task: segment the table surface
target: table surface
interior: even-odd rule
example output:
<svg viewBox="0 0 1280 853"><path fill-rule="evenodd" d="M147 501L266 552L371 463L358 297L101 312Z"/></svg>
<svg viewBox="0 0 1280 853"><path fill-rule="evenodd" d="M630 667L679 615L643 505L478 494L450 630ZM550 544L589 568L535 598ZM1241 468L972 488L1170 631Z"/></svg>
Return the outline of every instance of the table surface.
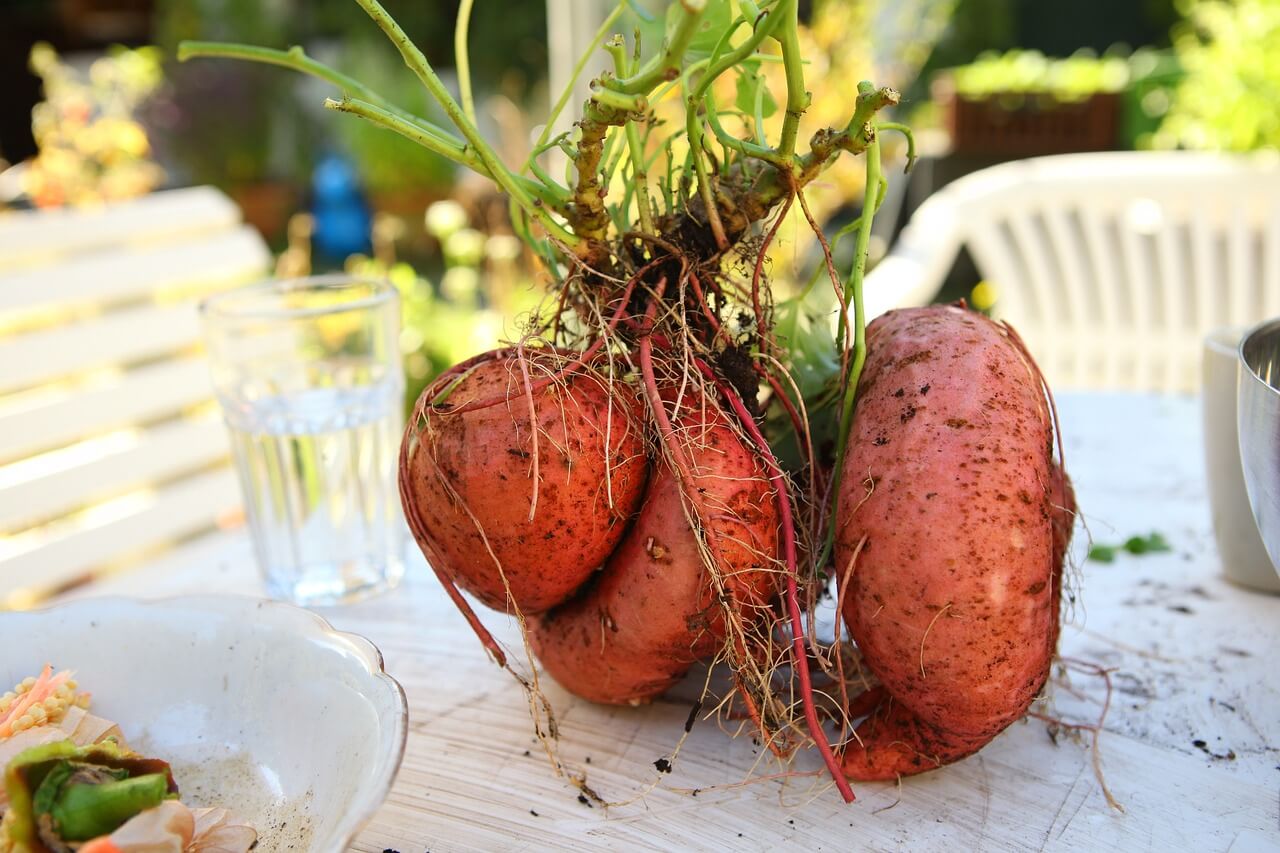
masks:
<svg viewBox="0 0 1280 853"><path fill-rule="evenodd" d="M405 687L410 707L408 750L391 797L354 844L361 851L577 849L937 849L991 849L1280 851L1280 597L1246 591L1223 580L1205 499L1198 399L1124 394L1069 394L1059 398L1066 453L1084 519L1073 547L1076 602L1061 640L1062 656L1108 668L1114 692L1099 745L1103 778L1124 812L1108 806L1093 767L1089 734L1052 733L1044 721L1029 719L1014 725L975 757L902 783L858 783L856 803L847 806L821 777L762 778L778 772L747 737L732 738L711 719L695 724L668 775L653 766L679 742L697 689L687 684L653 705L636 709L592 706L551 685L545 688L557 713L560 759L614 807L579 802L578 790L556 775L535 738L523 692L510 676L491 663L416 554L398 591L359 604L318 610L339 628L366 635L384 651L387 669ZM261 593L245 531L200 539L136 572L71 594L163 596L191 592ZM1106 690L1101 677L1056 670L1043 713L1086 723L1096 719ZM1156 530L1174 546L1170 553L1119 557L1111 564L1084 561L1088 540L1115 542ZM519 653L518 634L505 616L484 614L501 640ZM817 757L805 754L794 769L815 771Z"/></svg>

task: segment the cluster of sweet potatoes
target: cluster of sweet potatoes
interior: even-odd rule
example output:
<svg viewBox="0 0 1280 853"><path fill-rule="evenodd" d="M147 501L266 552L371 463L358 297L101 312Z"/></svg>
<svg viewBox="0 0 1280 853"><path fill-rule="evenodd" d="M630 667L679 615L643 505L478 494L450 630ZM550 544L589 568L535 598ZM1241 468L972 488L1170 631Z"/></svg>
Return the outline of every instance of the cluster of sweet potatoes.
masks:
<svg viewBox="0 0 1280 853"><path fill-rule="evenodd" d="M715 399L666 387L656 401L643 401L633 384L607 378L598 366L556 352L499 350L442 378L425 392L405 441L401 488L415 534L434 569L487 605L526 618L532 645L545 669L568 690L596 702L631 705L653 699L679 680L696 661L713 656L725 643L727 611L747 621L762 615L776 592L778 524L775 496L758 455L743 441ZM643 424L658 420L645 406L659 406L675 440L675 458L660 452Z"/></svg>
<svg viewBox="0 0 1280 853"><path fill-rule="evenodd" d="M643 393L643 384L608 375L596 362L553 352L500 350L456 368L426 391L404 441L401 476L406 515L435 571L493 608L522 614L541 665L565 688L592 701L619 704L649 701L734 640L732 626L759 624L771 611L788 565L781 557L778 481L721 400L698 384ZM1023 714L1045 684L1057 642L1063 559L1075 509L1069 482L1054 457L1054 419L1040 373L1012 331L964 308L936 306L892 312L871 324L835 517L835 573L842 616L874 683L847 711L861 722L840 757L844 774L853 779L891 778L927 770L971 754Z"/></svg>

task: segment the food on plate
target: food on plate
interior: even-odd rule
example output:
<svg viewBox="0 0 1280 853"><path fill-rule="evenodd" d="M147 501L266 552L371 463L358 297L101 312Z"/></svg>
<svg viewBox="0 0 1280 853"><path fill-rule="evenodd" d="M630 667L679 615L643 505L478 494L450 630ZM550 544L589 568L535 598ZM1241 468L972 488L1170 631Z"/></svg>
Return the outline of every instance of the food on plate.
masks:
<svg viewBox="0 0 1280 853"><path fill-rule="evenodd" d="M69 670L56 673L47 664L39 676L26 678L0 699L0 761L4 768L0 802L0 853L244 853L255 846L257 832L234 818L225 808L191 808L179 801L179 788L166 761L141 755L129 748L116 724L88 713L91 696L80 691Z"/></svg>
<svg viewBox="0 0 1280 853"><path fill-rule="evenodd" d="M855 713L869 714L844 752L843 770L854 779L891 779L935 768L974 753L1025 713L1045 684L1057 646L1063 563L1074 517L1074 499L1069 480L1054 459L1054 424L1040 373L1010 329L955 305L891 311L868 326L868 358L858 390L859 401L845 463L836 533L842 616L866 664L880 684L859 699Z"/></svg>

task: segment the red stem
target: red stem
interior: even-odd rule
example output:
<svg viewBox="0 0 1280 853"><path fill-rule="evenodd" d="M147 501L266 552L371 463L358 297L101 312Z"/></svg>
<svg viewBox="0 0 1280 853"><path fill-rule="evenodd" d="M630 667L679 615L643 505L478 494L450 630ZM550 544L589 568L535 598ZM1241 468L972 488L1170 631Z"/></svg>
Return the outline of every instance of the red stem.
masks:
<svg viewBox="0 0 1280 853"><path fill-rule="evenodd" d="M807 726L831 776L846 803L853 802L855 797L824 735L814 702L806 648L806 638L799 604L797 552L790 497L785 477L767 442L736 392L718 379L706 363L695 356L694 362L705 376L714 383L733 409L768 466L770 479L774 486L781 520L780 526L787 565L787 606L792 625L793 641L793 654L800 679L801 695Z"/></svg>
<svg viewBox="0 0 1280 853"><path fill-rule="evenodd" d="M756 326L762 345L770 344L766 333L767 327L760 298L760 287L764 264L768 249L774 239L782 221L786 216L793 202L794 194L788 194L785 202L773 224L760 247L754 270L751 291L752 302L756 318Z"/></svg>
<svg viewBox="0 0 1280 853"><path fill-rule="evenodd" d="M402 439L399 457L398 472L399 493L407 524L423 551L428 563L458 610L464 617L478 638L500 666L507 667L505 654L493 636L483 625L467 600L462 596L452 579L438 567L438 562L427 553L425 526L416 510L416 505L409 496L407 486L409 475L409 445L414 435L412 423Z"/></svg>

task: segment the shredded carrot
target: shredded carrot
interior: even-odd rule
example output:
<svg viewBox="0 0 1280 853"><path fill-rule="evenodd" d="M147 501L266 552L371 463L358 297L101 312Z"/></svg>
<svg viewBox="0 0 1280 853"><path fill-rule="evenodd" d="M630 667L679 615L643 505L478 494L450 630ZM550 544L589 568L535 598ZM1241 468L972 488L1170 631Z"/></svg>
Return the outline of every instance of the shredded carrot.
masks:
<svg viewBox="0 0 1280 853"><path fill-rule="evenodd" d="M104 836L97 839L92 840L79 847L78 853L122 853L121 849L108 837Z"/></svg>
<svg viewBox="0 0 1280 853"><path fill-rule="evenodd" d="M4 715L0 716L0 739L12 736L12 723L18 719L32 706L42 702L71 678L72 672L65 670L52 676L52 666L47 663L32 688L17 699Z"/></svg>

